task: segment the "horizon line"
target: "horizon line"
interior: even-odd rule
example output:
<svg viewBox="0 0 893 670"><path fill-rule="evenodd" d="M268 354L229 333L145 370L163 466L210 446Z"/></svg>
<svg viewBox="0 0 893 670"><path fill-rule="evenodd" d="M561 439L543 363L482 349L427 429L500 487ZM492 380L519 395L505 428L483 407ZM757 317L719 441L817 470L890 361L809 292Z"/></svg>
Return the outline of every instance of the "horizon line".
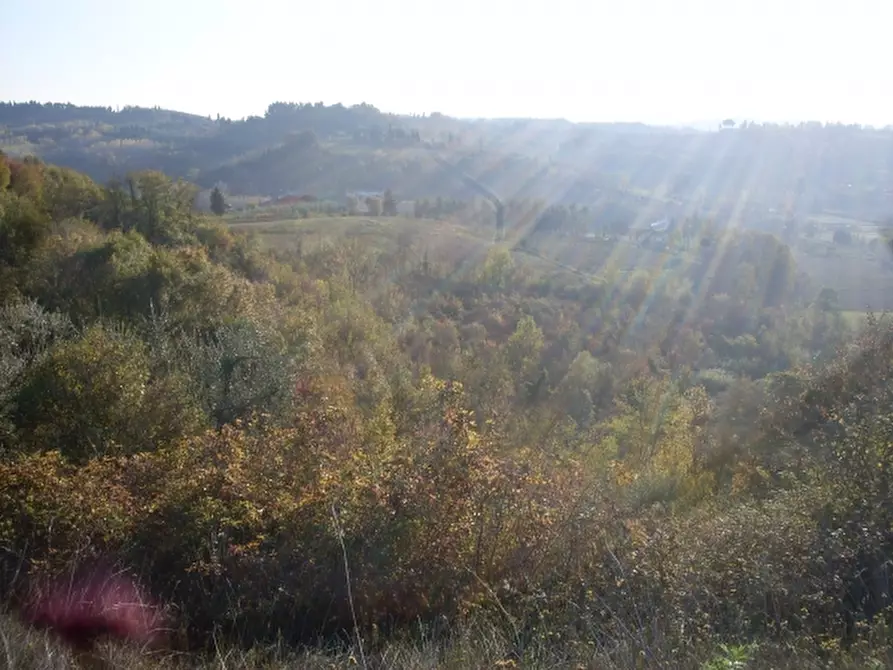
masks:
<svg viewBox="0 0 893 670"><path fill-rule="evenodd" d="M436 110L420 112L405 112L388 111L369 102L350 103L339 102L273 100L267 106L277 103L314 105L320 102L326 107L341 106L348 108L369 105L385 116L429 118L436 115L458 121L474 122L527 121L561 123L573 125L634 125L655 128L689 129L698 130L719 128L725 120L733 120L736 127L744 123L762 125L793 126L816 123L824 125L858 126L863 129L884 130L893 129L893 121L884 125L835 119L806 118L795 120L787 119L751 118L744 116L729 115L723 119L696 119L684 121L649 121L640 119L620 118L609 120L574 120L567 117L514 115L508 116L464 115L452 114ZM85 104L68 101L32 100L0 100L0 105L58 105L79 108L107 108L118 114L125 109L135 109L170 112L214 120L212 113L207 114L157 105L125 104ZM235 117L217 113L219 118L234 121L243 121L253 118L264 118L264 112Z"/></svg>

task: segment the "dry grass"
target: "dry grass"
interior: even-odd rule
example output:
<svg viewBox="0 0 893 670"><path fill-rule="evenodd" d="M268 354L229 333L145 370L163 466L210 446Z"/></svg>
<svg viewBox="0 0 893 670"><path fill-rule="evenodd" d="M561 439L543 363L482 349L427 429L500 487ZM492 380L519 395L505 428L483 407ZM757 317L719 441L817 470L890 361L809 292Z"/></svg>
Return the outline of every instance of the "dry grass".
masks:
<svg viewBox="0 0 893 670"><path fill-rule="evenodd" d="M136 650L109 646L102 650L112 667L133 670L149 669L254 668L276 669L283 668L325 669L362 667L362 657L354 647L293 650L278 646L247 650L218 648L215 653L206 656L183 654L149 655ZM440 668L491 668L511 665L508 652L511 645L494 630L480 630L455 636L445 645L421 636L412 643L392 643L368 658L367 665L371 668L407 669ZM28 670L58 670L78 668L70 654L48 634L26 629L13 616L0 616L1 667Z"/></svg>
<svg viewBox="0 0 893 670"><path fill-rule="evenodd" d="M477 245L482 241L467 228L442 221L431 219L415 219L403 217L315 217L304 219L280 219L268 221L231 223L233 230L256 233L264 244L270 247L296 243L299 239L310 247L316 244L338 240L357 239L378 249L393 251L399 244L402 236L431 243L444 239L458 239Z"/></svg>
<svg viewBox="0 0 893 670"><path fill-rule="evenodd" d="M668 670L720 670L770 668L781 670L876 669L893 667L893 655L885 630L875 635L864 644L847 654L836 648L820 650L807 641L731 647L719 644L712 650L675 649L645 650L630 640L618 640L608 648L590 645L567 645L558 640L542 640L520 657L513 653L511 640L497 626L469 626L438 642L420 631L410 640L396 640L382 645L366 658L366 668L377 670L471 670L489 668L572 668L576 670L637 670L647 668L664 668ZM102 652L109 667L130 670L156 669L165 670L225 670L239 668L263 670L327 670L363 668L363 658L354 646L326 647L298 650L275 645L251 650L218 647L214 653L206 655L168 653L154 656L137 650L106 646ZM27 629L12 616L0 614L0 667L20 670L62 670L80 668L68 653L47 634Z"/></svg>

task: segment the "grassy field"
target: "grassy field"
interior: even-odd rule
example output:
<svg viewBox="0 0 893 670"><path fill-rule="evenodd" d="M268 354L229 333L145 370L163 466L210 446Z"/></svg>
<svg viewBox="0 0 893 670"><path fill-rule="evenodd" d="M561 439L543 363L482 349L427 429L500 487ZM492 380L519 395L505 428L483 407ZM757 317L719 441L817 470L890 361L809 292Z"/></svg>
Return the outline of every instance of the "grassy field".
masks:
<svg viewBox="0 0 893 670"><path fill-rule="evenodd" d="M893 257L885 244L879 244L882 230L877 223L849 218L830 213L812 216L806 220L816 225L818 230L813 238L799 238L792 246L792 252L798 265L818 286L831 288L837 291L841 308L853 313L862 313L870 309L878 312L893 309ZM853 236L853 243L846 245L834 242L834 233L839 230L848 230Z"/></svg>
<svg viewBox="0 0 893 670"><path fill-rule="evenodd" d="M307 251L337 240L353 241L372 249L391 252L403 247L420 257L426 253L433 262L440 260L454 265L461 259L472 259L486 253L494 244L492 228L468 226L457 220L418 219L409 217L323 216L304 218L290 216L282 218L281 213L258 211L248 219L229 216L226 220L234 229L253 232L265 248L293 248L299 244ZM608 278L641 270L662 274L676 267L697 261L698 255L689 251L649 249L624 239L613 241L572 237L524 238L522 231L508 229L505 243L516 256L522 255L527 266L535 273L564 270L595 278ZM793 253L798 266L819 288L828 287L837 290L840 307L848 312L847 319L856 324L867 309L879 312L893 309L893 273L886 248L870 249L864 244L843 246L817 240L809 240L795 246Z"/></svg>
<svg viewBox="0 0 893 670"><path fill-rule="evenodd" d="M799 268L807 274L818 286L831 288L837 291L841 308L847 310L864 311L870 308L876 311L893 309L893 271L890 266L888 252L883 249L875 252L860 247L831 247L825 255L800 247L794 250L794 256Z"/></svg>
<svg viewBox="0 0 893 670"><path fill-rule="evenodd" d="M563 270L587 276L599 274L605 267L599 260L610 256L610 252L594 253L593 244L584 245L584 253L590 262L581 264L577 254L571 253L575 245L569 244L544 252L539 249L526 250L517 246L510 234L505 242L494 242L492 229L467 226L455 221L406 217L333 216L323 217L276 219L267 221L229 222L233 229L254 233L263 247L285 249L300 245L304 251L311 251L324 245L340 241L356 242L368 249L392 253L402 248L419 259L426 255L431 263L442 262L452 267L460 267L465 263L481 258L496 246L507 248L517 260L523 258L526 272L536 275Z"/></svg>
<svg viewBox="0 0 893 670"><path fill-rule="evenodd" d="M696 250L670 249L651 249L627 239L584 239L574 236L542 236L526 237L523 230L507 229L504 241L494 242L492 228L467 225L457 220L418 219L409 217L327 216L303 218L267 218L263 210L249 220L228 219L232 229L253 233L265 248L289 249L300 245L304 253L338 241L355 242L368 249L392 253L401 248L420 261L425 255L432 264L442 263L452 268L460 268L481 258L497 246L510 250L517 263L522 263L528 278L564 272L575 274L584 281L612 281L641 270L655 277L686 270L694 263L703 262Z"/></svg>
<svg viewBox="0 0 893 670"><path fill-rule="evenodd" d="M485 255L494 242L477 231L445 221L399 217L335 217L303 218L232 224L233 229L254 233L263 247L281 249L301 247L305 253L339 241L358 244L367 250L391 253L403 249L407 255L420 261L427 255L430 262L447 262L454 266L463 260Z"/></svg>
<svg viewBox="0 0 893 670"><path fill-rule="evenodd" d="M467 228L434 219L419 219L404 217L364 217L323 216L306 218L273 218L269 220L237 221L229 221L231 227L236 230L254 232L268 244L280 244L286 237L301 238L311 241L315 239L360 239L378 245L397 245L402 237L422 232L427 236L471 237L482 242L480 237L471 233Z"/></svg>

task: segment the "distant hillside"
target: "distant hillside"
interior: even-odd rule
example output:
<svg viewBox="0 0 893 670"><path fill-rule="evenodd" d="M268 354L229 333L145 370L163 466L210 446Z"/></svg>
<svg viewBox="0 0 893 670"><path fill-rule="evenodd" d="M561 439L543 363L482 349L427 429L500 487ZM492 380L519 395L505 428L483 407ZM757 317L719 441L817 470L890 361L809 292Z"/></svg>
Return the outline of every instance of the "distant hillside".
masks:
<svg viewBox="0 0 893 670"><path fill-rule="evenodd" d="M0 105L0 144L10 154L35 154L46 160L83 170L96 179L105 179L129 170L151 168L203 182L202 176L208 172L255 157L288 141L290 133L310 130L323 138L343 137L359 143L366 141L373 143L390 132L392 137L405 131L393 128L394 122L370 106L363 105L350 108L336 106L271 104L265 117L250 117L242 121L218 120L159 109L127 108L117 111L108 108L78 107L71 105L27 103Z"/></svg>
<svg viewBox="0 0 893 670"><path fill-rule="evenodd" d="M596 205L615 198L648 211L641 216L697 213L727 224L776 229L787 220L829 213L869 221L885 221L893 212L893 132L840 125L803 124L795 126L745 124L712 132L629 123L575 124L565 120L503 119L457 119L438 114L419 116L386 114L369 104L350 106L275 102L263 115L240 120L214 119L162 109L83 107L64 104L0 103L0 148L13 155L35 154L48 161L78 169L101 181L134 169L158 169L208 187L222 182L233 195L279 195L290 192L313 193L322 197L342 197L346 190L392 189L403 197L469 197L471 191L439 166L434 157L445 158L504 198L540 198L552 203Z"/></svg>

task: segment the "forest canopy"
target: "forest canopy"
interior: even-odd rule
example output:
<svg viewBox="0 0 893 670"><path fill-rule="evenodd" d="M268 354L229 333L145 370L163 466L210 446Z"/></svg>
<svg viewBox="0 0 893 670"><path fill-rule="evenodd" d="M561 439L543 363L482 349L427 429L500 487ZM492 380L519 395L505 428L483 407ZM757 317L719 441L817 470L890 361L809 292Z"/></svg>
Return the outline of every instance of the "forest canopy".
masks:
<svg viewBox="0 0 893 670"><path fill-rule="evenodd" d="M700 666L731 649L797 649L811 659L858 651L892 595L882 573L890 555L890 326L872 317L857 332L828 295L803 276L786 242L764 231L713 228L693 218L677 234L674 263L646 248L633 272L605 264L599 276L550 258L542 239L558 239L577 213L508 205L506 241L448 220L371 215L379 237L357 237L363 220L344 211L326 220L329 238L276 244L195 210L195 185L155 170L134 171L103 183L37 158L0 158L0 590L13 604L26 587L77 562L110 555L138 569L154 592L174 607L186 646L206 651L219 641L234 647L361 639L372 656L423 626L440 641L487 625L498 642L486 652L531 663L622 663L640 653L652 667ZM67 108L6 109L22 122L62 123ZM272 105L267 120L319 113L316 108ZM344 119L377 115L373 107L338 111ZM216 122L174 117L169 122L205 128ZM96 124L124 113L95 108ZM613 258L627 241L602 240Z"/></svg>

